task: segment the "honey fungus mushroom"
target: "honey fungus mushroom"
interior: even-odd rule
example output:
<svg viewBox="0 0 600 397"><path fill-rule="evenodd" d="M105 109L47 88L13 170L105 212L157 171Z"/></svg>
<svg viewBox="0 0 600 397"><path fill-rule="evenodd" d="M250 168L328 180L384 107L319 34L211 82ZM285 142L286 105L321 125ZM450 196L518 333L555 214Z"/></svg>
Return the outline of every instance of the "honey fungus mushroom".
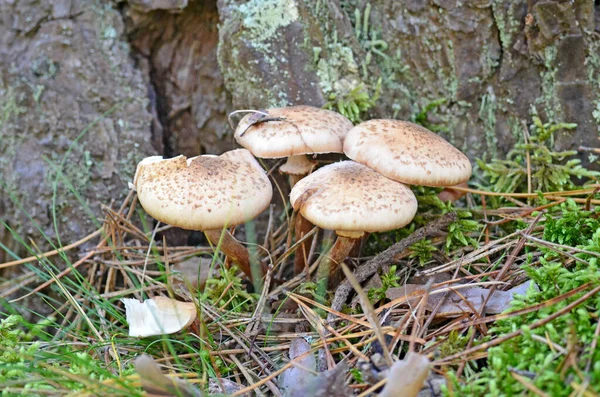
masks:
<svg viewBox="0 0 600 397"><path fill-rule="evenodd" d="M303 176L310 173L316 164L307 158L306 154L331 153L343 153L343 140L347 133L353 126L352 122L345 117L335 112L310 106L291 106L280 108L274 108L246 115L238 124L234 136L237 142L258 157L263 158L288 158L286 164L280 167L281 172L294 176L292 184Z"/></svg>
<svg viewBox="0 0 600 397"><path fill-rule="evenodd" d="M467 181L471 177L472 168L468 158L461 152L441 137L421 126L409 122L396 120L370 120L356 126L348 132L344 144L344 151L348 157L377 171L389 178L403 183L426 186L441 187L457 185Z"/></svg>
<svg viewBox="0 0 600 397"><path fill-rule="evenodd" d="M324 277L327 267L330 278L336 273L338 265L346 258L355 241L366 232L383 232L403 227L413 219L417 209L417 201L411 190L401 183L389 179L370 168L352 161L343 161L325 166L299 181L293 188L290 194L291 205L308 220L323 229L335 230L338 237L327 257L319 269L318 278Z"/></svg>
<svg viewBox="0 0 600 397"><path fill-rule="evenodd" d="M272 187L267 175L250 152L245 149L236 149L218 156L206 155L189 158L183 156L167 159L155 156L142 160L137 168L134 184L140 203L147 213L156 219L167 224L185 229L203 231L213 244L217 244L220 240L223 228L238 225L252 220L268 206L272 197ZM220 249L252 280L248 250L226 231Z"/></svg>

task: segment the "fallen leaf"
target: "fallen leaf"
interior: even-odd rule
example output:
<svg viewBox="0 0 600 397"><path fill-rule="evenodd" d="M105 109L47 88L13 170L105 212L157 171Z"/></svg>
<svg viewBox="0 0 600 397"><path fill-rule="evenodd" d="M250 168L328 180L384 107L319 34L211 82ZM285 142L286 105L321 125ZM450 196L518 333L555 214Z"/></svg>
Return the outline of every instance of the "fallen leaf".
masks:
<svg viewBox="0 0 600 397"><path fill-rule="evenodd" d="M472 310L471 306L480 313L482 305L490 291L489 289L460 284L452 286L457 292L450 290L445 286L431 291L427 302L426 309L432 311L441 300L444 299L444 292L447 291L446 298L436 313L438 316L456 316L466 312L471 314ZM486 305L485 314L497 314L502 312L509 308L515 294L525 294L533 281L529 281L506 291L496 290ZM396 288L390 288L386 293L387 299L394 300L403 297L408 297L407 301L409 305L416 305L419 301L421 296L419 292L424 292L425 285L407 284L402 287ZM461 295L470 303L466 303L460 295ZM536 288L535 283L533 288Z"/></svg>
<svg viewBox="0 0 600 397"><path fill-rule="evenodd" d="M388 373L387 382L379 397L416 397L422 388L428 376L430 368L430 363L427 357L416 353L408 353L406 357L402 360L395 362L390 369Z"/></svg>
<svg viewBox="0 0 600 397"><path fill-rule="evenodd" d="M293 394L295 389L305 387L307 383L317 376L315 373L316 371L316 360L313 354L310 353L311 349L310 345L304 338L296 338L291 343L289 354L290 359L295 361L292 362L293 367L289 368L280 375L279 382L280 387L284 395ZM301 356L304 356L302 358L296 359Z"/></svg>
<svg viewBox="0 0 600 397"><path fill-rule="evenodd" d="M194 304L190 302L183 302L160 296L146 300L142 303L135 299L122 298L121 300L125 305L127 321L129 325L129 336L143 337L176 333L190 325L195 319L197 315L196 308Z"/></svg>
<svg viewBox="0 0 600 397"><path fill-rule="evenodd" d="M192 385L180 379L169 377L163 374L158 365L150 356L144 354L137 357L134 361L135 370L139 374L141 385L145 392L149 395L155 396L202 397L203 393Z"/></svg>

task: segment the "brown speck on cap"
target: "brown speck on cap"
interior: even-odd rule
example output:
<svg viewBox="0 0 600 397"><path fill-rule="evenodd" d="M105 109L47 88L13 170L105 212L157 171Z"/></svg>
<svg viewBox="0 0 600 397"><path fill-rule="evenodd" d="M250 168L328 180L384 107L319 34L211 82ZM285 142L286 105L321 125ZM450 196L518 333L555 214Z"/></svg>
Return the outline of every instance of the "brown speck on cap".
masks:
<svg viewBox="0 0 600 397"><path fill-rule="evenodd" d="M248 114L239 122L234 135L237 142L258 157L265 158L279 158L305 154L343 152L343 141L347 132L353 127L352 123L345 117L335 112L309 106L291 106L283 108L273 108L266 111L269 115L265 119L280 118L284 120L259 122L252 125L255 118L253 113Z"/></svg>
<svg viewBox="0 0 600 397"><path fill-rule="evenodd" d="M220 229L226 226L233 226L252 220L269 205L272 195L272 187L267 175L250 152L244 149L237 149L218 156L199 156L187 159L183 156L167 159L161 159L154 156L148 160L142 160L138 166L135 179L135 185L141 205L149 215L164 223L189 230L201 230Z"/></svg>
<svg viewBox="0 0 600 397"><path fill-rule="evenodd" d="M417 201L411 190L403 184L389 179L377 172L361 164L351 161L344 161L325 166L299 181L293 188L290 194L290 200L293 207L312 223L324 229L347 232L358 231L379 232L403 227L413 219L417 209Z"/></svg>
<svg viewBox="0 0 600 397"><path fill-rule="evenodd" d="M469 160L465 155L441 137L423 127L409 122L396 120L370 120L356 126L348 132L344 144L344 152L350 158L374 169L391 179L410 184L429 186L450 186L465 182L470 178L472 170Z"/></svg>

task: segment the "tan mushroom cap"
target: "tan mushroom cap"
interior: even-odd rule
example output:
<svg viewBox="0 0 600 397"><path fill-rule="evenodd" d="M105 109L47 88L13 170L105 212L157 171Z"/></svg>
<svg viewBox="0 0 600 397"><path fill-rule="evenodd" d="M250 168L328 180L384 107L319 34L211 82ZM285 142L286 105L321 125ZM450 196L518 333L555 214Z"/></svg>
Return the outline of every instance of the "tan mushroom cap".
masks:
<svg viewBox="0 0 600 397"><path fill-rule="evenodd" d="M469 160L464 154L442 138L423 127L409 122L394 120L371 120L362 123L353 128L346 137L344 145L344 151L349 158L366 165L376 170L391 179L410 184L429 186L451 186L465 182L470 178L472 170Z"/></svg>
<svg viewBox="0 0 600 397"><path fill-rule="evenodd" d="M242 118L237 127L234 136L238 143L252 152L255 156L263 158L278 158L304 154L343 152L343 142L344 138L353 125L347 118L335 112L309 106L293 106L289 107L268 109L266 118L284 118L284 121L271 121L259 123L252 125L252 121L261 116L256 113L251 113Z"/></svg>
<svg viewBox="0 0 600 397"><path fill-rule="evenodd" d="M272 195L272 186L264 171L250 152L244 149L237 149L218 156L206 155L187 159L183 156L160 160L154 156L147 161L140 162L136 174L135 185L141 205L149 215L164 223L189 230L208 230L237 225L253 219L269 205Z"/></svg>
<svg viewBox="0 0 600 397"><path fill-rule="evenodd" d="M347 232L381 232L403 227L413 219L417 209L417 201L413 193L407 186L387 178L368 167L352 161L343 161L325 166L299 181L293 188L290 194L290 200L293 207L312 223L324 229L335 230L341 235L352 235Z"/></svg>

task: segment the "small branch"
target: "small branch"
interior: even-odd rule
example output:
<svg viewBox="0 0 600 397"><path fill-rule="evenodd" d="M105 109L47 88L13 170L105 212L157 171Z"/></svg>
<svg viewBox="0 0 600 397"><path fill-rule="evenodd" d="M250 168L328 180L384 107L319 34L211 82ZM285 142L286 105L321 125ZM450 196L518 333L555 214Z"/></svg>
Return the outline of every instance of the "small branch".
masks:
<svg viewBox="0 0 600 397"><path fill-rule="evenodd" d="M417 230L409 236L393 245L372 259L359 266L354 272L355 277L360 284L378 271L384 265L393 262L394 257L410 246L423 239L431 235L438 233L439 231L458 219L456 213L448 213L427 225ZM340 311L352 290L352 286L347 279L338 286L331 307L334 311ZM328 321L334 321L334 316L329 313Z"/></svg>

